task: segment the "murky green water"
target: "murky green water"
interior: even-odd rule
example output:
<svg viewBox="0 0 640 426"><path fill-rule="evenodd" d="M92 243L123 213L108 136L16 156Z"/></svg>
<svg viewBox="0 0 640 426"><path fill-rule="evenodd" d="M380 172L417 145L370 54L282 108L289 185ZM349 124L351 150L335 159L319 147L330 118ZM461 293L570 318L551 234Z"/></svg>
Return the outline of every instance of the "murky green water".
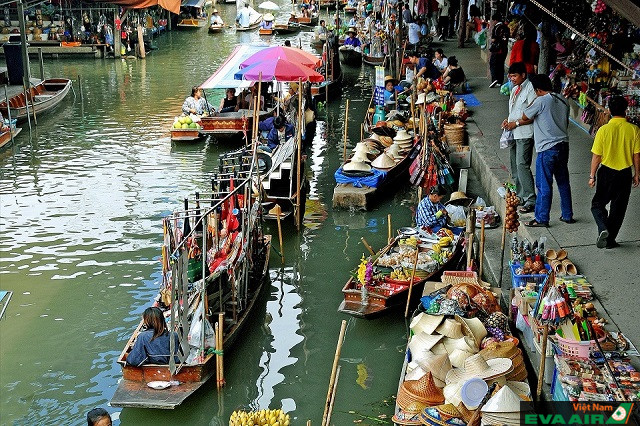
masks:
<svg viewBox="0 0 640 426"><path fill-rule="evenodd" d="M192 85L204 81L225 58L235 44L258 40L257 34L227 33L210 37L205 30L196 33L172 32L157 39L158 48L144 60L46 60L47 76L82 77L84 102L77 89L52 113L40 118L30 137L26 126L14 145L0 153L0 288L15 291L5 319L0 322L0 424L83 424L88 409L107 405L122 374L115 361L143 311L155 295L160 274L161 218L180 205L180 198L198 188L205 191L218 155L231 147L210 142L184 146L170 144L167 129ZM368 416L393 413L383 402L396 392L405 338L405 324L400 313L374 321L356 320L337 313L342 286L365 249L359 239L364 236L373 247L382 247L387 236L386 214L392 213L395 227L409 223L415 192L408 189L389 198L370 213L334 212L330 204L334 185L333 173L341 160L344 99L351 98L350 135L358 139L360 121L370 97L369 79L372 69L346 69L343 101L331 104L312 144L307 150L311 188L304 231L298 234L292 225L285 226L285 268L274 253L271 262L272 284L241 341L228 355L225 363L227 385L219 395L212 381L175 411L107 408L123 424L226 424L234 408L283 408L295 418L293 424L320 423L341 320L348 320L333 420L336 425L351 424L359 416L348 413L351 409ZM220 5L224 18L231 23L235 6ZM291 40L306 47L312 33L302 33ZM274 37L273 42L280 44L285 39Z"/></svg>

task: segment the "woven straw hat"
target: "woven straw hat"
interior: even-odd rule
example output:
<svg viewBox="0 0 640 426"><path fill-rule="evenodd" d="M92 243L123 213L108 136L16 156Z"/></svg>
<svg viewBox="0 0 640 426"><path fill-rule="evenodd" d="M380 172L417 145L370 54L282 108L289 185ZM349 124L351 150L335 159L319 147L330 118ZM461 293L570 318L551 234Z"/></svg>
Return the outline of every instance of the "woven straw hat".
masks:
<svg viewBox="0 0 640 426"><path fill-rule="evenodd" d="M463 367L465 360L469 357L473 355L473 353L460 349L455 348L449 355L450 362L453 367L458 368Z"/></svg>
<svg viewBox="0 0 640 426"><path fill-rule="evenodd" d="M443 343L446 349L449 354L453 353L455 349L458 349L475 354L478 352L478 347L477 347L473 338L467 336L463 336L463 337L456 339L447 338L443 339Z"/></svg>
<svg viewBox="0 0 640 426"><path fill-rule="evenodd" d="M392 419L395 424L404 425L421 425L422 423L420 419L420 413L408 412L402 409L398 409L400 410L396 413L395 413Z"/></svg>
<svg viewBox="0 0 640 426"><path fill-rule="evenodd" d="M466 424L460 419L460 414L453 404L444 404L433 407L428 407L424 409L420 416L423 425L434 425L438 426L457 425L462 425Z"/></svg>
<svg viewBox="0 0 640 426"><path fill-rule="evenodd" d="M417 361L421 368L425 371L430 371L437 386L441 388L445 386L445 381L447 373L452 369L448 356L445 354L438 355L430 353L420 360Z"/></svg>
<svg viewBox="0 0 640 426"><path fill-rule="evenodd" d="M493 395L481 409L482 413L512 413L520 411L520 403L522 400L509 386L503 386L498 392Z"/></svg>
<svg viewBox="0 0 640 426"><path fill-rule="evenodd" d="M380 141L384 146L388 147L392 145L393 143L393 138L389 136L385 136L384 135L380 136Z"/></svg>
<svg viewBox="0 0 640 426"><path fill-rule="evenodd" d="M448 204L467 206L474 200L468 197L467 197L465 193L461 191L457 191L452 193L449 200L447 203Z"/></svg>
<svg viewBox="0 0 640 426"><path fill-rule="evenodd" d="M373 160L372 165L374 167L378 169L389 169L395 166L395 161L389 156L385 153L383 153L377 157Z"/></svg>
<svg viewBox="0 0 640 426"><path fill-rule="evenodd" d="M463 368L456 368L451 370L447 375L446 380L447 384L452 382L463 381L472 377L479 377L482 379L489 379L503 376L512 370L512 361L507 358L497 358L486 361L479 353L475 355L471 356L465 360Z"/></svg>
<svg viewBox="0 0 640 426"><path fill-rule="evenodd" d="M462 402L461 395L461 388L464 382L456 382L454 383L448 384L444 387L443 392L445 398L445 402L450 403L457 406L458 404Z"/></svg>
<svg viewBox="0 0 640 426"><path fill-rule="evenodd" d="M375 140L380 141L381 136L375 133L372 133L369 137L368 139L372 139Z"/></svg>
<svg viewBox="0 0 640 426"><path fill-rule="evenodd" d="M522 356L513 360L512 362L514 366L512 371L505 376L507 380L512 381L522 381L526 379L528 375L527 371L526 366L523 361Z"/></svg>
<svg viewBox="0 0 640 426"><path fill-rule="evenodd" d="M405 380L399 389L397 400L398 405L405 410L410 411L414 406L410 403L415 402L424 404L424 406L429 406L441 404L444 402L444 396L441 389L435 385L431 372L427 372L423 377L417 380Z"/></svg>
<svg viewBox="0 0 640 426"><path fill-rule="evenodd" d="M456 405L456 407L460 414L460 417L467 423L469 423L475 412L475 410L470 410L463 404L465 403L460 402L460 403Z"/></svg>
<svg viewBox="0 0 640 426"><path fill-rule="evenodd" d="M371 171L371 166L368 164L364 162L360 161L351 161L349 162L343 166L343 170L346 171L357 171L366 172Z"/></svg>
<svg viewBox="0 0 640 426"><path fill-rule="evenodd" d="M274 18L273 14L269 13L268 13L264 15L263 18L266 21L273 21L274 19Z"/></svg>
<svg viewBox="0 0 640 426"><path fill-rule="evenodd" d="M442 341L438 343L431 348L431 352L437 355L444 354L448 354L447 350Z"/></svg>
<svg viewBox="0 0 640 426"><path fill-rule="evenodd" d="M479 352L485 360L496 358L509 358L513 360L520 353L521 353L513 341L505 341L501 342L495 342L491 343Z"/></svg>
<svg viewBox="0 0 640 426"><path fill-rule="evenodd" d="M399 153L400 147L399 145L394 143L389 147L388 147L386 151L387 155L394 159L400 159L404 157Z"/></svg>
<svg viewBox="0 0 640 426"><path fill-rule="evenodd" d="M396 135L393 139L395 141L405 141L410 140L414 137L411 135L403 128L404 129L399 130Z"/></svg>
<svg viewBox="0 0 640 426"><path fill-rule="evenodd" d="M405 376L405 380L418 380L423 377L426 373L426 372L417 362L413 361L408 364L407 368L407 372ZM413 366L410 370L410 367L413 363Z"/></svg>
<svg viewBox="0 0 640 426"><path fill-rule="evenodd" d="M483 338L487 336L487 331L481 321L477 318L471 318L469 319L456 315L455 319L461 323L463 329L463 333L467 336L473 337L478 347L479 347L481 343Z"/></svg>
<svg viewBox="0 0 640 426"><path fill-rule="evenodd" d="M408 345L413 359L418 360L425 358L429 354L432 347L441 340L443 336L439 335L432 335L422 332L417 334L412 337L411 341Z"/></svg>
<svg viewBox="0 0 640 426"><path fill-rule="evenodd" d="M507 381L505 385L512 389L521 399L529 399L531 396L531 390L529 384L525 382L519 381Z"/></svg>
<svg viewBox="0 0 640 426"><path fill-rule="evenodd" d="M416 334L423 332L429 334L433 334L436 329L444 319L444 316L438 315L431 315L424 313L420 313L416 316L415 316L410 325L411 330Z"/></svg>
<svg viewBox="0 0 640 426"><path fill-rule="evenodd" d="M438 326L435 331L440 334L450 338L455 339L463 337L462 328L461 324L457 321L453 319L446 319L443 323Z"/></svg>

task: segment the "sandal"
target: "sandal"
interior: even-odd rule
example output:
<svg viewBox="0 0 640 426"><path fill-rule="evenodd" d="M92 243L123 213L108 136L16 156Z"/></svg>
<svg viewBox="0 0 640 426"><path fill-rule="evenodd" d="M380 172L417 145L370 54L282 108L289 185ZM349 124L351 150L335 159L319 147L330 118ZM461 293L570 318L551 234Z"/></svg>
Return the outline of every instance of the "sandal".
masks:
<svg viewBox="0 0 640 426"><path fill-rule="evenodd" d="M535 206L533 205L526 205L518 209L518 212L523 214L530 213L535 211Z"/></svg>
<svg viewBox="0 0 640 426"><path fill-rule="evenodd" d="M565 219L562 217L560 217L559 220L563 222L568 224L572 224L576 223L576 220L572 218L570 219Z"/></svg>
<svg viewBox="0 0 640 426"><path fill-rule="evenodd" d="M538 222L538 221L534 219L532 220L523 224L527 227L541 227L548 228L549 226L548 222Z"/></svg>

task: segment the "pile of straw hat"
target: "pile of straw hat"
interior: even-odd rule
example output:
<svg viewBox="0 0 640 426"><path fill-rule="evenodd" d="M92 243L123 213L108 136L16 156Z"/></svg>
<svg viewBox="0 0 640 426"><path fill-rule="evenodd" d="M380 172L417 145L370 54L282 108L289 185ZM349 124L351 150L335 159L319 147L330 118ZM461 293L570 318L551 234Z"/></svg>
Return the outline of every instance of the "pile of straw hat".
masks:
<svg viewBox="0 0 640 426"><path fill-rule="evenodd" d="M374 167L378 169L384 170L388 170L395 166L396 164L395 160L388 155L388 154L383 152L382 154L381 154L373 160L372 165Z"/></svg>
<svg viewBox="0 0 640 426"><path fill-rule="evenodd" d="M492 342L480 351L480 355L487 360L495 358L507 358L511 359L513 366L512 371L506 375L506 379L512 381L522 381L526 380L528 374L524 362L523 354L521 349L517 347L517 343L512 340L508 340L501 342Z"/></svg>
<svg viewBox="0 0 640 426"><path fill-rule="evenodd" d="M493 395L481 409L482 415L482 425L496 425L496 424L508 426L513 425L520 425L521 403L524 400L509 386L503 386Z"/></svg>
<svg viewBox="0 0 640 426"><path fill-rule="evenodd" d="M399 145L395 144L391 144L385 151L388 156L395 160L401 160L404 156L399 153L400 149Z"/></svg>
<svg viewBox="0 0 640 426"><path fill-rule="evenodd" d="M407 151L411 149L413 145L413 136L411 135L403 128L397 132L396 136L393 138L393 142L399 146L399 152Z"/></svg>
<svg viewBox="0 0 640 426"><path fill-rule="evenodd" d="M400 387L398 393L396 402L400 410L393 417L393 421L398 424L421 424L419 418L420 414L424 408L439 405L444 403L444 396L441 389L435 385L432 374L428 371L424 376L417 380L405 380Z"/></svg>
<svg viewBox="0 0 640 426"><path fill-rule="evenodd" d="M514 368L511 360L507 358L493 358L486 361L481 354L475 354L464 360L463 367L459 368L455 368L449 371L446 377L446 384L462 381L465 381L473 377L478 377L484 380L488 380L504 376Z"/></svg>

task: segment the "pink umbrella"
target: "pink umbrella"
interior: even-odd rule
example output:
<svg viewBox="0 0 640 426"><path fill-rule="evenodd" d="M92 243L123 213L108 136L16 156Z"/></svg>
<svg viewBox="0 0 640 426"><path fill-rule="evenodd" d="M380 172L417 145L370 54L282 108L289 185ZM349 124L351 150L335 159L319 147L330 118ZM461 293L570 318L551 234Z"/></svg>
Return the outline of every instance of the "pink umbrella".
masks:
<svg viewBox="0 0 640 426"><path fill-rule="evenodd" d="M275 47L266 48L255 53L240 64L240 68L244 68L262 61L265 61L282 58L294 63L302 65L310 68L314 68L320 66L322 62L321 59L311 54L295 48L283 46L273 46Z"/></svg>
<svg viewBox="0 0 640 426"><path fill-rule="evenodd" d="M256 63L242 69L235 73L234 78L238 80L257 80L262 78L262 80L291 81L297 81L301 78L303 81L320 82L324 80L323 76L312 69L298 64L282 58L276 58Z"/></svg>

